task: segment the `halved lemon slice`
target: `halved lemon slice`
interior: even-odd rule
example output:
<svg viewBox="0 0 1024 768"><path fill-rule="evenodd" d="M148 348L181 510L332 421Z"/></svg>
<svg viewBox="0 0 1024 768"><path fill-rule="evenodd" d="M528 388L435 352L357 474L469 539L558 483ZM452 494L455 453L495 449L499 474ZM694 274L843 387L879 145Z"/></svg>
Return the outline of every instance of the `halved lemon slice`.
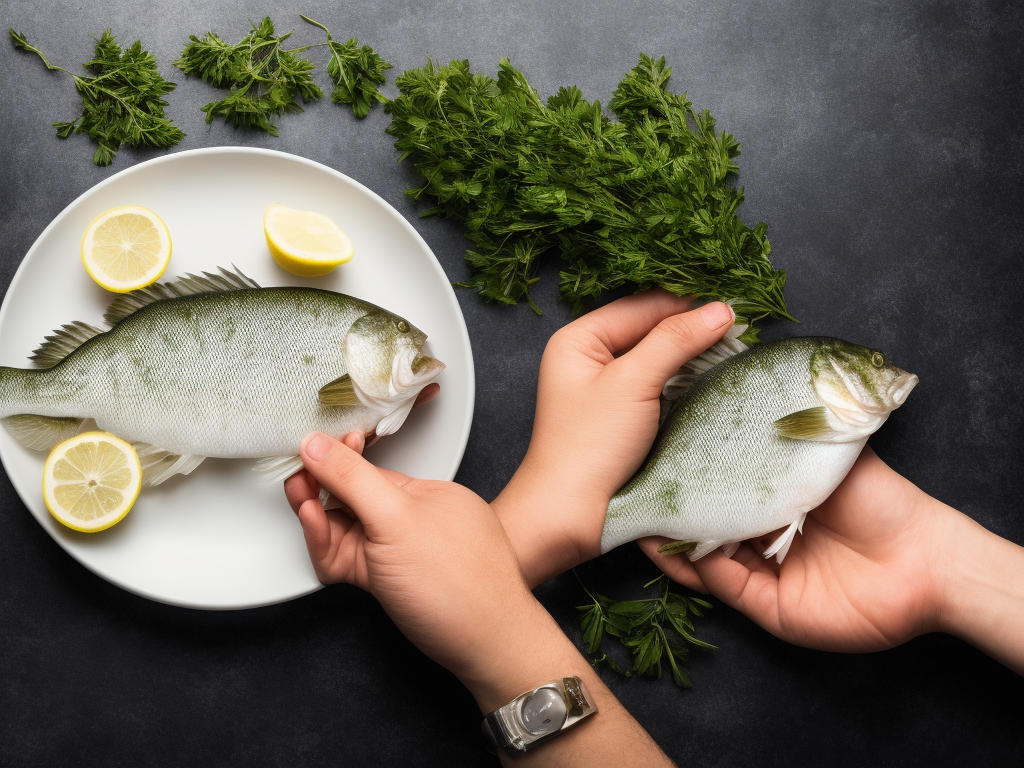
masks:
<svg viewBox="0 0 1024 768"><path fill-rule="evenodd" d="M55 518L68 527L85 532L96 532L110 527L121 520L132 507L141 489L142 471L138 455L132 446L123 440L105 432L94 431L80 434L61 443L52 450L45 464L42 484L44 501Z"/></svg>
<svg viewBox="0 0 1024 768"><path fill-rule="evenodd" d="M277 263L288 271L301 276L314 276L326 274L352 258L354 251L351 241L332 219L321 213L299 210L277 203L267 209L264 216L264 229L269 250Z"/></svg>
<svg viewBox="0 0 1024 768"><path fill-rule="evenodd" d="M164 273L170 259L172 246L169 231L162 219L154 212L141 206L121 206L102 213L87 228L82 241L82 260L90 276L103 287L114 292L127 292L150 285Z"/></svg>

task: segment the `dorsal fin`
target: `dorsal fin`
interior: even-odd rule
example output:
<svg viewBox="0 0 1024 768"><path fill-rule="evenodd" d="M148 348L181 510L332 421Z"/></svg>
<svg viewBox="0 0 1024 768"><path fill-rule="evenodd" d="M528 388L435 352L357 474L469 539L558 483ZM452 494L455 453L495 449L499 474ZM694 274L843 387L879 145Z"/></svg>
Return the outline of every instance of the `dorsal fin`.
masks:
<svg viewBox="0 0 1024 768"><path fill-rule="evenodd" d="M100 329L80 321L75 321L60 328L51 335L46 337L43 343L30 356L31 363L38 368L50 368L57 364L87 341L104 332Z"/></svg>
<svg viewBox="0 0 1024 768"><path fill-rule="evenodd" d="M233 265L234 272L219 267L219 275L205 272L200 276L189 273L175 281L164 283L157 283L120 296L111 303L104 316L105 320L112 326L144 307L157 301L167 299L206 293L224 292L247 289L260 288L258 284Z"/></svg>
<svg viewBox="0 0 1024 768"><path fill-rule="evenodd" d="M740 329L740 334L747 326L734 326L727 336L701 354L695 357L682 366L677 374L671 377L666 383L662 392L662 420L667 413L667 406L685 393L699 376L725 360L749 349L748 345L734 337L734 331Z"/></svg>

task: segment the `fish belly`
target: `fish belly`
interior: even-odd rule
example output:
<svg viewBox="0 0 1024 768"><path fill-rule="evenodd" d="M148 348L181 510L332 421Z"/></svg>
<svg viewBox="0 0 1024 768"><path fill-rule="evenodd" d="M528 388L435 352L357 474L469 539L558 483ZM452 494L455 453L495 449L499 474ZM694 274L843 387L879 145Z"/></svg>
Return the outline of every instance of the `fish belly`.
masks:
<svg viewBox="0 0 1024 768"><path fill-rule="evenodd" d="M327 292L280 289L266 289L194 296L160 302L137 311L108 332L91 340L53 369L33 372L32 384L22 386L23 402L4 402L4 411L96 419L98 426L125 439L144 442L173 453L233 458L296 454L303 436L314 429L337 435L352 430L370 431L383 414L364 406L327 407L319 404L318 389L346 373L342 344L349 328L365 311L363 302Z"/></svg>

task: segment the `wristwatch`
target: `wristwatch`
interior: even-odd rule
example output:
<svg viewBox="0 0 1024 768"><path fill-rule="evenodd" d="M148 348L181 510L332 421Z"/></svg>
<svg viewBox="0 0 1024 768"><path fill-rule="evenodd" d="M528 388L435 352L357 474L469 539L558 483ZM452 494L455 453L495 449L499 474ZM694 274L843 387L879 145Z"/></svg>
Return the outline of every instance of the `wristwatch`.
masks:
<svg viewBox="0 0 1024 768"><path fill-rule="evenodd" d="M490 752L495 753L504 747L523 753L535 745L556 735L575 725L584 718L597 712L597 707L593 702L582 680L578 677L565 677L558 681L547 683L520 695L507 704L487 715L483 721L481 731L484 742Z"/></svg>

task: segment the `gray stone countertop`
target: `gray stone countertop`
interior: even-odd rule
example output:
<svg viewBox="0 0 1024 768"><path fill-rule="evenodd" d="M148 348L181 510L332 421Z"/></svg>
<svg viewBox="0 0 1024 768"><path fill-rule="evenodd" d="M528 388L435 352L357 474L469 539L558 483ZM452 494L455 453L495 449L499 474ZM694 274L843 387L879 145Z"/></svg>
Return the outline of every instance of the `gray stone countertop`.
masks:
<svg viewBox="0 0 1024 768"><path fill-rule="evenodd" d="M395 97L394 74L433 60L469 59L475 70L493 74L501 56L523 69L543 97L570 83L604 104L641 51L666 58L674 70L672 83L742 143L743 220L768 223L774 264L788 270L787 301L801 325L770 323L764 336L834 335L885 349L921 377L912 399L870 442L881 456L920 487L1004 537L1024 545L1019 485L1024 473L1024 336L1020 332L1024 239L1024 10L1015 2L898 0L869 3L729 0L709 2L364 2L271 8L250 2L9 2L2 19L70 69L91 56L92 35L110 27L123 45L140 38L176 87L167 111L187 136L173 151L228 144L271 148L313 159L359 180L399 210L427 241L452 281L468 275L457 222L421 218L402 192L417 181L412 167L398 160L379 105L360 123L326 100L279 119L280 138L204 122L200 109L215 91L171 66L189 36L213 29L233 41L263 15L313 41L298 13L323 21L341 40L355 35L393 63L384 92ZM373 599L353 588L333 587L284 604L237 612L199 612L152 602L111 585L66 555L29 514L5 474L0 478L0 765L494 765L476 741L480 713L458 682L405 641ZM662 680L605 677L612 690L679 765L1022 765L1024 681L958 639L926 635L891 651L864 655L831 654L789 646L717 602L698 629L719 651L692 653L689 692ZM80 194L119 171L163 153L122 149L109 168L91 164L92 144L82 135L59 141L49 123L74 117L78 101L70 80L0 43L5 95L0 106L0 284L6 290L28 249L51 220ZM534 296L545 312L487 304L468 291L457 294L470 331L478 377L472 434L457 480L489 499L499 492L524 455L530 435L539 360L547 338L573 316L556 298L556 269L545 269ZM637 595L653 568L631 544L583 567L584 578L614 595ZM585 598L569 573L544 584L536 593L572 638L580 637L575 609Z"/></svg>

